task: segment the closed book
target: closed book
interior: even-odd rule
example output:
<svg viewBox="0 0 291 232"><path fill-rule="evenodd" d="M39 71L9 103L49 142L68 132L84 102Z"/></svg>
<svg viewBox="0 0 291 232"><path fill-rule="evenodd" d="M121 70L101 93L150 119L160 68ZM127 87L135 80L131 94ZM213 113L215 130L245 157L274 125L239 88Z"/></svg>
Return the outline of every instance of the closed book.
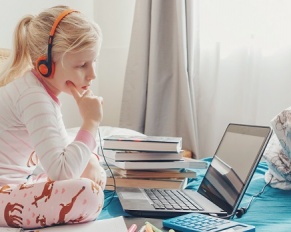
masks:
<svg viewBox="0 0 291 232"><path fill-rule="evenodd" d="M174 169L154 170L126 170L114 167L110 167L114 175L118 175L121 176L125 178L134 178L138 179L143 178L157 179L166 178L196 178L196 173L194 170L186 169Z"/></svg>
<svg viewBox="0 0 291 232"><path fill-rule="evenodd" d="M163 152L149 152L129 151L109 150L104 150L104 156L114 160L117 161L128 161L147 160L180 160L182 157L182 152L178 153L177 152L173 153Z"/></svg>
<svg viewBox="0 0 291 232"><path fill-rule="evenodd" d="M141 151L162 152L175 152L180 153L182 146L182 137L175 137L153 136L141 136L121 135L112 135L104 138L103 150L118 150L137 151Z"/></svg>
<svg viewBox="0 0 291 232"><path fill-rule="evenodd" d="M184 157L180 160L176 161L116 161L112 159L108 158L106 158L106 160L109 164L113 165L122 169L133 170L142 170L149 169L147 170L160 169L170 169L185 168L202 169L207 168L208 165L206 161L198 160Z"/></svg>
<svg viewBox="0 0 291 232"><path fill-rule="evenodd" d="M121 178L115 177L115 187L124 187L145 188L155 188L176 189L180 189L184 188L187 182L187 178L185 179L145 179L125 178ZM108 190L114 190L114 181L112 177L107 177L107 181L105 189Z"/></svg>

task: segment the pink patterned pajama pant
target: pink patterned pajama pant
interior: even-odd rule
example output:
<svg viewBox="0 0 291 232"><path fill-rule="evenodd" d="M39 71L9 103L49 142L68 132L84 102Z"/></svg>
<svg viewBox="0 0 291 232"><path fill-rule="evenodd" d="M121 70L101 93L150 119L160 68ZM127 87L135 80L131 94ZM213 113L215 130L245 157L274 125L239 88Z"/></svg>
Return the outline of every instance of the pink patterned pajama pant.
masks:
<svg viewBox="0 0 291 232"><path fill-rule="evenodd" d="M21 227L26 229L37 228L59 224L85 222L93 220L99 215L102 209L104 202L103 185L102 187L98 184L88 179L82 178L84 179L75 179L56 181L47 181L23 184L19 185L10 185L0 186L0 226Z"/></svg>

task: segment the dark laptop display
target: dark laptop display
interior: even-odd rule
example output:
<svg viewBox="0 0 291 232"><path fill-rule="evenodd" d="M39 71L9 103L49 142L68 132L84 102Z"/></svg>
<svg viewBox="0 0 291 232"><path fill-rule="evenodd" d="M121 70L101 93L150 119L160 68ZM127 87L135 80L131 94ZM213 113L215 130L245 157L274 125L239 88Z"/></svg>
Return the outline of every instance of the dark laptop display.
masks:
<svg viewBox="0 0 291 232"><path fill-rule="evenodd" d="M190 201L195 201L197 208L194 208L187 203L182 204L187 206L181 208L161 207L156 207L156 197L150 197L157 192L159 196L165 193L171 193L171 191L155 190L153 192L146 189L134 188L117 188L117 193L123 208L127 213L138 216L151 217L171 217L191 212L196 212L210 214L214 214L220 216L230 216L234 215L250 181L271 135L271 131L270 127L264 126L259 126L236 124L229 124L226 129L224 134L210 164L204 177L197 191L188 189L182 190L173 190L179 192L178 194L185 196ZM150 195L146 194L150 192ZM165 198L169 198L167 195Z"/></svg>

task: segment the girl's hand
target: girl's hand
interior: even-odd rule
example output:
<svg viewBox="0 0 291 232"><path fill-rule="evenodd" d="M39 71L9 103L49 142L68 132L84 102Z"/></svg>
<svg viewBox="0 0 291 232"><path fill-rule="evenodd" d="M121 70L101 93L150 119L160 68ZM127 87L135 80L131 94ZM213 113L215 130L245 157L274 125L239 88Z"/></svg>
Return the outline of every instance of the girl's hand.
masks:
<svg viewBox="0 0 291 232"><path fill-rule="evenodd" d="M100 165L99 161L95 155L93 154L92 154L87 166L81 176L81 178L86 178L90 179L96 183L100 185L103 190L105 189L106 181L106 173L102 166Z"/></svg>
<svg viewBox="0 0 291 232"><path fill-rule="evenodd" d="M103 108L102 106L103 102L103 98L101 97L95 96L91 90L87 90L82 94L80 94L75 86L72 82L68 81L67 84L78 106L81 116L83 120L83 124L81 129L84 129L96 134L97 129L99 125L103 118Z"/></svg>

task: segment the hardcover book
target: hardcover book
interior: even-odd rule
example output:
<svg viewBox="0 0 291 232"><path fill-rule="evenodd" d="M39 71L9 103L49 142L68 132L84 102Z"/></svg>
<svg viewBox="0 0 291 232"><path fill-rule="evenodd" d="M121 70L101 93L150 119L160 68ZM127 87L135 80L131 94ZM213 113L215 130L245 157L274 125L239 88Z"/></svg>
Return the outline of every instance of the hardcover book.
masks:
<svg viewBox="0 0 291 232"><path fill-rule="evenodd" d="M161 160L179 160L183 157L182 154L184 152L176 153L178 152L173 153L163 152L147 152L131 151L127 151L109 150L104 150L104 157L112 159L116 161L142 161Z"/></svg>
<svg viewBox="0 0 291 232"><path fill-rule="evenodd" d="M176 161L116 161L112 159L106 157L106 161L110 164L122 169L131 170L143 170L148 169L146 170L163 169L170 169L185 168L202 169L207 168L208 165L207 162L200 160L193 159L184 157L180 160Z"/></svg>
<svg viewBox="0 0 291 232"><path fill-rule="evenodd" d="M145 188L156 188L173 189L184 188L187 177L186 179L176 179L171 180L155 179L139 179L119 178L115 178L115 187L124 187ZM114 181L112 177L107 177L107 183L105 189L108 190L114 190Z"/></svg>
<svg viewBox="0 0 291 232"><path fill-rule="evenodd" d="M171 189L184 188L188 182L188 178L159 178L161 179L156 178L150 179L152 178L125 178L115 173L113 178L111 174L107 174L107 180L105 189L108 190L114 190L116 186L117 187L125 187L146 188L158 188L163 187L161 188Z"/></svg>
<svg viewBox="0 0 291 232"><path fill-rule="evenodd" d="M144 178L155 179L176 178L178 179L189 178L196 178L196 173L194 170L186 169L174 169L154 170L126 170L115 167L111 167L111 172L112 170L113 175L119 176L123 178L131 178L142 179Z"/></svg>
<svg viewBox="0 0 291 232"><path fill-rule="evenodd" d="M120 135L113 135L104 138L104 142L103 149L106 150L118 150L137 151L141 151L162 152L173 152L180 153L182 148L182 137L175 137L153 136L140 136Z"/></svg>

